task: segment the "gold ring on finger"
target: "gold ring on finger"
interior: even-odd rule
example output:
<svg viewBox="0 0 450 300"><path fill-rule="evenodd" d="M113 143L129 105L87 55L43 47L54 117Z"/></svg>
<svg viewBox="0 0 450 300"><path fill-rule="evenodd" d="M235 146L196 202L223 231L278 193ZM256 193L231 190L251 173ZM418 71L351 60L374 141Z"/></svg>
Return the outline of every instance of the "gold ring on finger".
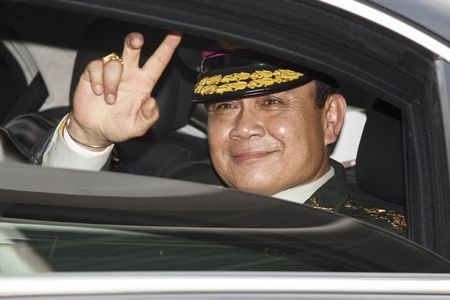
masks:
<svg viewBox="0 0 450 300"><path fill-rule="evenodd" d="M107 55L102 58L103 64L105 64L109 62L110 61L117 61L121 63L122 65L123 63L122 59L115 53L113 52Z"/></svg>

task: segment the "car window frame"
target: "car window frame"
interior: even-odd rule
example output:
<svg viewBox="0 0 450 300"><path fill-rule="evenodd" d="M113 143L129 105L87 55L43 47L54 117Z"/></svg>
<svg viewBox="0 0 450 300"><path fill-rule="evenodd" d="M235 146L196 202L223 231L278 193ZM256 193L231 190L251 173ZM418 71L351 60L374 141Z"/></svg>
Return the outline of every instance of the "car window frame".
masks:
<svg viewBox="0 0 450 300"><path fill-rule="evenodd" d="M404 118L407 171L408 177L408 215L410 220L411 238L430 249L448 257L450 253L450 244L443 235L448 231L443 226L449 209L436 209L448 207L446 196L450 191L448 163L442 156L446 151L442 138L444 131L434 64L436 55L410 40L381 26L363 18L316 1L292 2L282 1L275 10L269 1L260 1L253 8L251 1L241 6L240 11L230 14L233 2L225 3L208 2L206 6L198 1L174 1L169 8L160 5L158 1L144 5L138 1L130 4L126 8L117 3L106 6L100 1L93 1L89 4L79 1L66 2L50 1L18 1L24 3L73 10L110 18L129 19L132 14L137 22L163 28L174 28L195 35L207 36L213 39L228 39L269 54L296 62L302 62L310 67L348 81L365 90L369 90L402 110ZM397 48L411 51L405 52L420 60L414 64L422 77L428 80L430 88L419 95L411 96L411 91L398 86L398 82L388 82L373 65L385 58L379 53L369 51L370 55L358 58L362 61L349 63L337 56L324 53L325 48L340 48L342 57L352 57L356 50L348 51L349 44L345 37L354 42L384 41L385 45L390 45L390 50ZM390 71L398 72L397 76L406 69L407 62L395 66L392 62ZM324 17L339 25L335 28L329 23L326 28L322 23ZM268 11L272 12L270 18L262 19L257 17ZM280 25L290 21L293 27L288 31ZM287 17L283 20L277 18L284 8ZM300 23L302 31L294 32L296 22ZM194 12L204 13L202 18L195 18ZM292 14L301 11L302 20ZM288 36L296 37L302 41L288 40ZM254 28L249 27L248 22L256 22ZM420 143L425 136L429 143ZM179 14L174 13L177 8L184 12ZM226 16L218 20L217 13ZM425 70L419 70L421 66L426 66ZM315 28L317 32L312 32L310 28ZM258 34L262 30L266 35ZM168 11L173 13L168 17Z"/></svg>

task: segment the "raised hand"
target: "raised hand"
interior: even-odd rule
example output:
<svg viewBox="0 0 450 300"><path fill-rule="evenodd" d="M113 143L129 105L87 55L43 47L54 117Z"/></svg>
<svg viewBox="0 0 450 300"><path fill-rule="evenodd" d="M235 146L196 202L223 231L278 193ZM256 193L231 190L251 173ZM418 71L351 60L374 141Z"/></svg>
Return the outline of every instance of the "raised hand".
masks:
<svg viewBox="0 0 450 300"><path fill-rule="evenodd" d="M155 99L151 97L152 90L168 64L176 48L181 40L181 35L177 33L169 33L157 49L140 69L139 64L140 53L144 43L144 37L139 33L129 33L125 39L122 57L123 64L117 60L111 60L105 63L100 59L91 61L82 75L74 95L73 112L68 130L72 136L86 144L95 145L102 145L124 141L145 134L159 117L159 110Z"/></svg>

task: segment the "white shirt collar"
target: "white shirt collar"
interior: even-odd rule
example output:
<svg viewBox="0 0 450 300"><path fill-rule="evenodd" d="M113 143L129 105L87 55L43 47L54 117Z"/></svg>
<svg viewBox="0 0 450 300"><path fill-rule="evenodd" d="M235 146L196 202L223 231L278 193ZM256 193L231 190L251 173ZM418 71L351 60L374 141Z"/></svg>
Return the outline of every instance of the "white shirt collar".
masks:
<svg viewBox="0 0 450 300"><path fill-rule="evenodd" d="M309 183L291 188L280 192L272 196L273 197L293 202L301 204L305 203L314 193L318 189L326 182L335 175L335 170L331 166L327 173L315 180Z"/></svg>

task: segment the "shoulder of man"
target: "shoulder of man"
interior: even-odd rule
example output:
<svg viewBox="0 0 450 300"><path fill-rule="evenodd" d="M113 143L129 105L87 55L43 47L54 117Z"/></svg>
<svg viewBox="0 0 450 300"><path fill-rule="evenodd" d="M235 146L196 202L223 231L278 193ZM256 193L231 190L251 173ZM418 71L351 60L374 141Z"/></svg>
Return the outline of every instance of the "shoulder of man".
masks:
<svg viewBox="0 0 450 300"><path fill-rule="evenodd" d="M364 221L398 234L406 236L407 232L407 222L402 208L392 206L370 201L348 198L344 201L343 205L339 207L325 206L317 196L313 196L308 200L307 204L315 208L338 213Z"/></svg>
<svg viewBox="0 0 450 300"><path fill-rule="evenodd" d="M345 172L341 165L334 161L331 162L335 171L335 175L313 194L311 198L307 200L306 204L316 208L339 213L345 215L356 218L369 223L376 225L389 231L403 235L407 235L407 224L405 216L404 207L400 206L377 199L368 197L355 197L351 191L345 179Z"/></svg>
<svg viewBox="0 0 450 300"><path fill-rule="evenodd" d="M382 203L378 201L374 202L375 201L348 198L338 212L345 215L360 219L367 222L371 223L398 234L403 235L407 235L407 223L403 207L400 207L386 203Z"/></svg>
<svg viewBox="0 0 450 300"><path fill-rule="evenodd" d="M326 201L322 198L316 195L314 195L305 203L315 208L325 210L331 212L335 212L367 222L378 226L387 230L401 235L406 236L407 232L407 224L404 212L404 208L377 201L364 200L360 199L355 199L347 196L344 201L339 203L339 205L330 205L330 199L326 199Z"/></svg>

